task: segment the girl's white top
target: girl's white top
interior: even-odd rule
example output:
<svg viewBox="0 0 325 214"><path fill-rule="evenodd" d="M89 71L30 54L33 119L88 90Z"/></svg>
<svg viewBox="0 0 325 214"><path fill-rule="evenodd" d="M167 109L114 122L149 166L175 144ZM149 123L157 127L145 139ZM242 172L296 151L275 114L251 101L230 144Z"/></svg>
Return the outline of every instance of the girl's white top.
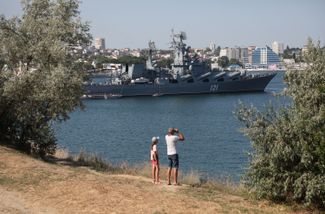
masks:
<svg viewBox="0 0 325 214"><path fill-rule="evenodd" d="M157 150L157 145L153 145L152 149L151 150L151 160L153 160L154 154L155 152L159 152Z"/></svg>

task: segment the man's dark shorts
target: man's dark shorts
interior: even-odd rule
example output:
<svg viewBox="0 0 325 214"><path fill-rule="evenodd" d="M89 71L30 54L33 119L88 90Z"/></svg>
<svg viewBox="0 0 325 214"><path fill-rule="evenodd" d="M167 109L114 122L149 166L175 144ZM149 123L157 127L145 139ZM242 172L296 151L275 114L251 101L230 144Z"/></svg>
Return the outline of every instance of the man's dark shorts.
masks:
<svg viewBox="0 0 325 214"><path fill-rule="evenodd" d="M168 155L169 165L168 163L169 168L177 168L178 170L179 164L179 159L178 154L173 154L175 155Z"/></svg>

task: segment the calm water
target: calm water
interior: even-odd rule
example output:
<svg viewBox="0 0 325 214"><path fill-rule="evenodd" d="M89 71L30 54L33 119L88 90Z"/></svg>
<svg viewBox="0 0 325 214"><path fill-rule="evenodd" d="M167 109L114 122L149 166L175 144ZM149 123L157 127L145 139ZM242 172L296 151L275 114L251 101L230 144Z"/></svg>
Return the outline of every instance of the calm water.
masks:
<svg viewBox="0 0 325 214"><path fill-rule="evenodd" d="M82 111L78 110L71 114L71 119L59 125L56 129L56 134L59 146L67 148L73 153L77 153L82 149L88 152L99 154L113 163L118 163L126 161L132 164L141 163L149 160L150 141L152 136L160 136L158 147L162 164L167 165L166 148L164 137L168 127L178 127L184 134L186 139L185 143L179 143L178 148L181 170L188 171L192 169L198 171L207 176L219 177L230 176L235 180L239 179L247 166L248 158L246 154L251 148L250 141L239 132L241 125L234 116L233 111L240 100L247 104L253 104L260 109L271 100L277 103L286 101L275 97L272 93L281 91L284 87L283 80L283 73L279 73L268 86L265 93L250 93L203 95L148 97L125 98L110 100L88 100L84 101L86 109Z"/></svg>

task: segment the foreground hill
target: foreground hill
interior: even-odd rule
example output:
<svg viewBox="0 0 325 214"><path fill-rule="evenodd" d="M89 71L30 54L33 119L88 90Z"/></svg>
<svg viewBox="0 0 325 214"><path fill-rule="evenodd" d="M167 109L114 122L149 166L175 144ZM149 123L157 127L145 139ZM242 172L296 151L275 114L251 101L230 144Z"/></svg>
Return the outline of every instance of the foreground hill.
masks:
<svg viewBox="0 0 325 214"><path fill-rule="evenodd" d="M8 148L0 146L0 213L158 213L278 213L298 213L298 211L292 208L280 205L274 205L264 201L257 201L215 189L192 187L186 185L178 186L169 186L164 182L158 185L151 184L151 179L145 177L123 174L100 173L85 167L75 167L60 163L48 163L30 157ZM162 171L162 177L166 173ZM299 211L300 214L307 211Z"/></svg>

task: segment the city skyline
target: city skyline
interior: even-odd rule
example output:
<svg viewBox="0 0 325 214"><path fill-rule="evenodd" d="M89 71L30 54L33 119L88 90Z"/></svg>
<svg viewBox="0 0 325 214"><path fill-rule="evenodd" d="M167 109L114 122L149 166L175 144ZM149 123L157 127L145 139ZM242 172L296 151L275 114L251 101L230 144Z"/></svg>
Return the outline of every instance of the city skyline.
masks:
<svg viewBox="0 0 325 214"><path fill-rule="evenodd" d="M306 42L309 36L314 40L320 40L324 45L325 35L325 27L323 21L325 17L323 10L325 6L325 1L319 0L308 1L304 0L292 0L282 1L278 0L266 1L251 0L247 1L232 0L227 2L207 0L203 2L181 0L174 2L170 0L163 1L151 1L147 0L137 1L130 1L126 0L114 1L95 0L95 1L84 0L80 5L81 17L84 22L89 21L94 39L98 37L105 38L106 48L146 48L149 40L154 40L158 49L169 49L171 29L177 31L185 31L189 39L185 42L194 48L201 48L208 47L211 42L222 47L232 47L236 46L243 47L251 45L262 46L271 46L273 41L277 41L291 47L302 47ZM19 0L6 1L0 0L0 13L8 17L15 15L21 15L21 8Z"/></svg>

